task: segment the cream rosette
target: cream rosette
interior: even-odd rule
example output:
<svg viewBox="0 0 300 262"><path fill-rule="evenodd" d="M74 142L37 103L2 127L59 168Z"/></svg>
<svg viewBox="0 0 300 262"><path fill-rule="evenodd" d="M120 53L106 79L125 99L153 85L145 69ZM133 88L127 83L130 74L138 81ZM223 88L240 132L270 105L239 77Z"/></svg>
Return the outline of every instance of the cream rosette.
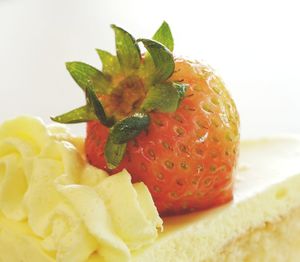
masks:
<svg viewBox="0 0 300 262"><path fill-rule="evenodd" d="M108 176L105 172L87 164L80 149L73 145L83 143L71 137L63 127L47 127L38 119L27 117L20 117L3 123L0 127L0 251L3 258L9 257L13 261L60 261L64 262L101 261L130 261L132 251L153 242L156 238L158 233L158 228L162 229L162 221L159 216L146 186L142 183L132 184L130 175L125 170L113 176Z"/></svg>

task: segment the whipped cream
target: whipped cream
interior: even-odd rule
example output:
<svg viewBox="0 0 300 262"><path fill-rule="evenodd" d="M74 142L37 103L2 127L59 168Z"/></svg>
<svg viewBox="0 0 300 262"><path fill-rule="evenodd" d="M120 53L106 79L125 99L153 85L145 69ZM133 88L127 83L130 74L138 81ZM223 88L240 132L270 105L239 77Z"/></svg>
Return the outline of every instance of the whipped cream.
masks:
<svg viewBox="0 0 300 262"><path fill-rule="evenodd" d="M112 176L86 163L82 151L82 140L72 138L63 127L47 127L38 119L27 117L20 117L3 123L0 127L0 245L1 259L12 261L30 261L34 262L47 261L77 262L88 261L131 261L131 252L153 242L157 238L158 228L162 229L162 221L159 216L147 187L142 183L132 184L130 176L126 170ZM13 253L4 246L17 245Z"/></svg>

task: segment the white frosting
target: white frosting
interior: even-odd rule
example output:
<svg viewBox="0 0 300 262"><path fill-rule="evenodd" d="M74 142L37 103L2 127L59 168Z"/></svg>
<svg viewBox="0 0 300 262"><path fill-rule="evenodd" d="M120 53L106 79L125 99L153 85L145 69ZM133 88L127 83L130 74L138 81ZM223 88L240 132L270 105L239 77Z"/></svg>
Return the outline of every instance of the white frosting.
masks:
<svg viewBox="0 0 300 262"><path fill-rule="evenodd" d="M157 236L157 228L161 228L162 224L149 192L145 185L141 183L132 185L130 175L125 171L113 176L108 176L105 172L86 164L77 149L65 139L70 138L63 128L52 128L48 130L39 120L26 117L21 117L14 120L8 121L0 126L0 252L0 258L10 257L10 261L23 261L26 252L33 246L39 251L44 261L80 262L95 259L102 261L130 261L131 251L153 242ZM9 241L20 243L12 256L10 248L5 248ZM34 256L29 260L24 261L41 262L41 257L37 256L35 261ZM9 227L12 231L7 232ZM7 223L7 227L2 226Z"/></svg>

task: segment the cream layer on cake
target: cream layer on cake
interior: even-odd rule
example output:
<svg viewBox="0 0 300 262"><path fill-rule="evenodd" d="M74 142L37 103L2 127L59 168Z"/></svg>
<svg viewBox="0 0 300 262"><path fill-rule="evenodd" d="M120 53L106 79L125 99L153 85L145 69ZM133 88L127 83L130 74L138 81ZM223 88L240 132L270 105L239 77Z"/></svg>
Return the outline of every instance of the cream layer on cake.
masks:
<svg viewBox="0 0 300 262"><path fill-rule="evenodd" d="M130 261L139 262L156 261L160 262L175 261L186 262L199 261L294 261L299 256L300 244L300 151L300 138L287 137L243 142L235 186L234 201L224 206L207 211L165 219L163 233L157 231L161 226L161 221L158 216L148 191L142 183L131 185L128 172L109 177L103 172L85 164L80 154L81 141L72 139L63 129L51 128L47 130L39 120L28 118L19 118L3 124L0 129L0 262L33 262L54 261L71 262Z"/></svg>
<svg viewBox="0 0 300 262"><path fill-rule="evenodd" d="M294 261L299 261L300 255L300 139L296 137L283 137L242 142L241 147L239 167L235 184L234 201L224 206L207 211L183 216L164 219L164 232L160 234L155 243L134 253L134 262L176 261L180 262L221 261L271 261Z"/></svg>

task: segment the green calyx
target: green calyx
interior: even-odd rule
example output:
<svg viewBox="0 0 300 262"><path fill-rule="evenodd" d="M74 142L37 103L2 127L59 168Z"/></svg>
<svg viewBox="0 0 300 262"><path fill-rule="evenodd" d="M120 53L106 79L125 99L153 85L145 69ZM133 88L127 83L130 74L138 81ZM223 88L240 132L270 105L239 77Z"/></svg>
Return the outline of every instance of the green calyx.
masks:
<svg viewBox="0 0 300 262"><path fill-rule="evenodd" d="M160 27L154 35L152 39L136 39L122 28L112 25L115 34L116 50L116 56L104 50L96 49L102 64L102 71L82 62L70 62L66 63L66 67L72 77L75 81L85 93L86 99L86 105L82 106L64 114L51 118L54 121L62 123L77 123L97 120L110 129L109 136L106 142L104 154L107 162L107 166L111 169L116 168L122 160L126 151L127 142L133 139L149 126L150 120L149 113L154 111L165 112L175 112L184 96L188 85L183 83L173 82L170 80L175 68L174 58L172 53L174 45L173 38L168 24L164 21ZM141 43L147 51L141 55L140 47Z"/></svg>

